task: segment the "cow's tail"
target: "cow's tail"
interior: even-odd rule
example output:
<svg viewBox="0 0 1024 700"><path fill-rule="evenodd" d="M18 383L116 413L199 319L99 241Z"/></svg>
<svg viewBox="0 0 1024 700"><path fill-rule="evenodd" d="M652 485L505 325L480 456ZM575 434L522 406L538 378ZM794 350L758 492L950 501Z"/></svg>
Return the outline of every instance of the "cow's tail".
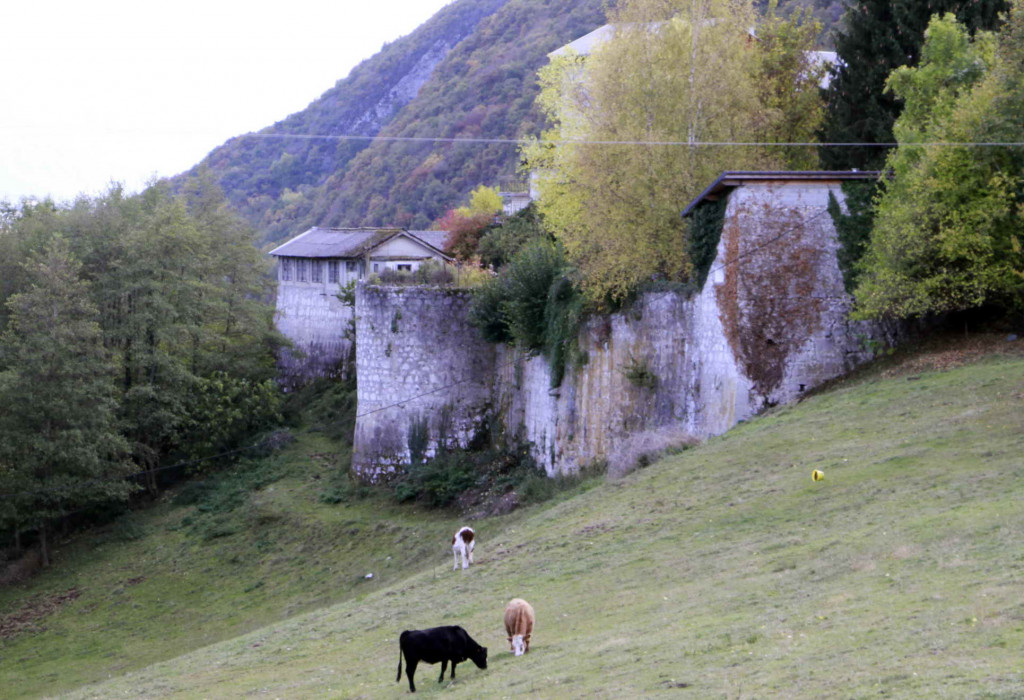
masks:
<svg viewBox="0 0 1024 700"><path fill-rule="evenodd" d="M400 682L402 675L402 650L400 646L399 657L398 670L396 678L396 682Z"/></svg>

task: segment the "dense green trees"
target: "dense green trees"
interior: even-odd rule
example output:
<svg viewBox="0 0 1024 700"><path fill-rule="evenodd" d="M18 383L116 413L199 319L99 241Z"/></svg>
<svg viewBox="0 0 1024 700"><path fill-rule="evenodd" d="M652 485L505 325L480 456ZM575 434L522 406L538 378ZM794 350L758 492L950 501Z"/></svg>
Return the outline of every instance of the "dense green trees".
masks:
<svg viewBox="0 0 1024 700"><path fill-rule="evenodd" d="M920 65L894 71L887 84L906 105L894 128L900 144L885 163L893 174L883 187L856 294L860 315L906 317L953 311L993 304L1020 311L1024 306L1024 240L1021 230L1024 181L1024 155L1019 147L1000 145L1024 142L1024 3L1017 0L993 50L992 36L980 34L971 42L967 28L956 23L954 16L936 17L929 26Z"/></svg>
<svg viewBox="0 0 1024 700"><path fill-rule="evenodd" d="M827 115L821 130L821 142L879 144L894 142L893 125L902 108L897 94L884 91L885 83L892 71L902 66L917 64L926 26L933 15L952 11L972 32L978 29L993 29L998 26L999 15L1009 4L1004 0L854 0L848 7L841 30L836 37L836 50L840 59L827 92ZM822 148L822 165L827 169L878 169L885 163L886 149L869 145L860 147Z"/></svg>
<svg viewBox="0 0 1024 700"><path fill-rule="evenodd" d="M535 205L530 205L503 220L500 225L495 226L484 232L477 249L481 264L496 269L506 265L519 250L534 240L551 240L550 234L546 230Z"/></svg>
<svg viewBox="0 0 1024 700"><path fill-rule="evenodd" d="M6 527L41 529L52 518L102 499L125 497L124 467L143 472L146 486L155 491L167 460L203 457L237 447L276 418L279 395L274 385L274 352L281 341L273 327L267 262L252 244L252 232L227 211L223 197L207 178L189 182L187 195L174 197L164 187L151 187L138 196L128 197L116 186L98 198L81 198L67 206L25 203L5 219L0 231L0 309L0 403L8 408L0 419L0 477L15 493L47 493L45 500L33 496L12 511L0 513ZM67 474L81 474L91 485L71 484Z"/></svg>
<svg viewBox="0 0 1024 700"><path fill-rule="evenodd" d="M126 440L117 431L114 368L110 353L103 345L98 310L90 300L89 285L79 277L79 266L72 258L64 241L57 237L25 264L28 288L8 298L9 319L0 341L0 476L0 491L4 491L3 525L17 531L32 529L39 534L43 563L48 565L49 551L47 534L49 522L76 510L107 501L126 498L132 486L123 478L131 471Z"/></svg>

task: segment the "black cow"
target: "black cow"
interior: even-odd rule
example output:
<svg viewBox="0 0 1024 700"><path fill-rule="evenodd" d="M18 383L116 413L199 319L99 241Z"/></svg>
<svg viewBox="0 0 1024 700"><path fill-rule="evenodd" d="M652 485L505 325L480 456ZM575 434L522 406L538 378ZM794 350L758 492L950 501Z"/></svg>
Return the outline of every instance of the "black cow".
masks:
<svg viewBox="0 0 1024 700"><path fill-rule="evenodd" d="M477 644L460 626L445 626L422 630L406 630L400 634L400 654L396 682L401 680L402 670L402 654L406 661L406 670L411 692L415 692L414 674L420 660L431 664L442 663L439 683L443 681L447 663L451 662L451 679L455 679L455 665L470 659L481 669L487 668L487 649Z"/></svg>

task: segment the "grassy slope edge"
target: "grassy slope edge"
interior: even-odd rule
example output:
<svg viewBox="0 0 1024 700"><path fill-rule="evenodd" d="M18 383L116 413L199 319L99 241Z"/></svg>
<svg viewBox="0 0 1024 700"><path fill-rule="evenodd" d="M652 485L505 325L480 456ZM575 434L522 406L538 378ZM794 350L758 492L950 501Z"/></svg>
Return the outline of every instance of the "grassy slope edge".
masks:
<svg viewBox="0 0 1024 700"><path fill-rule="evenodd" d="M401 697L408 687L394 682L398 634L404 629L458 622L492 651L487 671L463 664L455 682L436 683L437 666L420 667L420 692L465 697L529 694L538 697L676 696L686 687L697 697L1019 697L1024 694L1024 605L1022 601L1024 517L1018 503L1024 480L1024 359L995 355L956 369L890 376L873 371L798 404L773 411L701 446L566 501L529 511L519 522L482 523L477 566L465 572L425 571L374 591L70 694L74 697L151 696L223 697L265 693L287 697ZM502 605L513 596L525 597L536 607L538 619L531 654L517 660L508 653L501 624ZM810 481L814 468L825 471L825 482Z"/></svg>

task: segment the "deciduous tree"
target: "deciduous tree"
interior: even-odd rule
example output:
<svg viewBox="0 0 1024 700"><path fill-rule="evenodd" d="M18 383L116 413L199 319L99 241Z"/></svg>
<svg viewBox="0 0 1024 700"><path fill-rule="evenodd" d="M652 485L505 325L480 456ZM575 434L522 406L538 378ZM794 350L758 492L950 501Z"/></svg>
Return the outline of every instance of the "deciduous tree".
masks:
<svg viewBox="0 0 1024 700"><path fill-rule="evenodd" d="M981 34L972 43L967 30L950 15L931 21L920 67L895 70L887 84L907 104L894 129L901 145L886 161L894 176L884 186L856 294L860 315L905 317L959 310L995 303L1019 309L1024 303L1024 238L1021 234L1024 176L1024 157L1019 148L983 145L1024 141L1024 2L1016 0L993 56L991 37Z"/></svg>
<svg viewBox="0 0 1024 700"><path fill-rule="evenodd" d="M762 139L809 139L815 126L813 102L818 97L812 70L809 75L801 52L812 47L813 33L787 29L786 21L775 17L766 27L767 42L762 46L752 35L757 17L749 0L626 0L612 16L615 35L586 56L562 55L541 72L542 91L539 100L554 127L526 150L526 158L538 174L539 206L547 225L563 243L569 259L580 269L582 290L591 304L615 303L650 278L686 279L691 273L681 209L723 170L783 166L786 153L727 144ZM807 86L797 104L812 116L804 124L781 96Z"/></svg>
<svg viewBox="0 0 1024 700"><path fill-rule="evenodd" d="M885 83L892 71L902 66L915 66L918 61L926 27L933 15L952 11L971 33L978 29L996 29L1000 14L1009 4L1004 0L850 0L841 30L835 40L838 58L827 93L826 117L821 132L822 142L872 144L893 143L893 125L901 110L898 94L885 91ZM885 163L887 148L868 145L856 147L822 148L822 166L828 169L878 169Z"/></svg>
<svg viewBox="0 0 1024 700"><path fill-rule="evenodd" d="M501 212L503 204L500 194L496 188L480 185L471 192L469 205L450 210L445 215L438 223L439 228L449 233L446 243L446 252L462 260L470 260L476 256L481 237L486 229L494 223L495 216Z"/></svg>

